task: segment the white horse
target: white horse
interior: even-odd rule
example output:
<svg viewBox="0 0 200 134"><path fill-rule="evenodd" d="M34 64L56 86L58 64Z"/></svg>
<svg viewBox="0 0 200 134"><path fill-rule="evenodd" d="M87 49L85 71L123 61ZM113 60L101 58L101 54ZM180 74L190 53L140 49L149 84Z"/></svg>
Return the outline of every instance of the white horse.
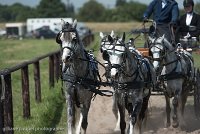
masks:
<svg viewBox="0 0 200 134"><path fill-rule="evenodd" d="M62 63L63 67L62 68L62 77L63 77L65 93L67 105L67 115L68 121L67 134L73 134L86 133L86 131L88 124L88 114L93 94L94 93L89 90L95 89L95 86L88 83L88 81L93 80L97 80L97 71L95 62L91 62L93 59L85 50L83 46L82 42L79 37L79 35L76 29L77 22L78 21L74 20L73 24L71 24L62 20L61 23L62 24L62 28L61 32L57 35L57 39L55 40L61 45Z"/></svg>
<svg viewBox="0 0 200 134"><path fill-rule="evenodd" d="M122 38L117 38L119 37L114 38L109 35L105 36L101 36L104 34L100 34L101 39L104 39L106 36L106 43L108 46L105 51L106 51L108 58L106 58L108 61L108 65L110 69L109 73L114 84L113 86L115 91L113 99L114 99L113 109L113 113L114 113L116 118L119 119L118 124L119 122L120 129L122 134L125 133L126 124L125 117L125 109L127 109L129 116L129 126L127 132L129 134L135 133L135 130L141 134L142 122L147 111L148 106L148 102L151 92L150 88L147 89L146 87L151 87L155 81L155 75L152 74L154 71L147 60L142 59L137 53L129 50L129 46L126 46L124 42L125 40L125 33Z"/></svg>
<svg viewBox="0 0 200 134"><path fill-rule="evenodd" d="M179 46L177 50L177 47L173 47L172 44L167 41L164 36L157 38L153 38L149 37L150 39L150 50L152 54L153 62L153 64L157 72L158 80L159 83L161 83L160 87L163 87L163 92L165 96L166 102L166 106L167 120L166 127L168 127L171 125L170 116L171 109L170 106L170 98L174 97L173 98L173 117L172 115L173 122L172 126L174 127L178 127L179 125L180 120L182 120L184 126L183 117L185 104L187 100L188 94L191 88L192 88L192 84L194 79L194 66L193 59L190 53L184 50Z"/></svg>

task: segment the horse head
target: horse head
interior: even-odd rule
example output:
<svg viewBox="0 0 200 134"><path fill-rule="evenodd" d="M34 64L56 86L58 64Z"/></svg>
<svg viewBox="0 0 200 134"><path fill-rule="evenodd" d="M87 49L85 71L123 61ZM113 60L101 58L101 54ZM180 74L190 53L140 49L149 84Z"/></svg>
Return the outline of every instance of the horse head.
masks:
<svg viewBox="0 0 200 134"><path fill-rule="evenodd" d="M107 51L109 62L111 66L110 74L112 78L117 78L115 77L119 74L118 73L122 67L123 65L124 60L125 62L126 49L124 41L125 41L125 32L121 38L118 37L114 38L109 35L108 34L108 39L110 43L110 46L108 50L107 48Z"/></svg>
<svg viewBox="0 0 200 134"><path fill-rule="evenodd" d="M107 63L109 59L108 55L107 50L111 48L109 47L112 47L111 43L113 42L111 38L110 37L114 38L114 31L110 31L112 32L110 34L108 38L108 35L104 35L101 31L99 35L101 39L100 46L100 50L102 54L103 59L107 62L105 63Z"/></svg>
<svg viewBox="0 0 200 134"><path fill-rule="evenodd" d="M161 60L162 60L161 58L164 50L163 43L163 37L160 37L156 39L157 38L153 38L149 37L150 45L151 43L150 48L150 50L152 54L153 60L153 65L156 70L158 70L158 69L160 65Z"/></svg>
<svg viewBox="0 0 200 134"><path fill-rule="evenodd" d="M78 52L76 52L79 44L79 37L76 29L77 21L78 20L74 20L74 21L71 25L69 22L65 22L62 18L61 21L62 29L58 34L56 39L57 40L55 41L61 45L62 53L62 62L64 63L68 63L74 58L77 53L78 55Z"/></svg>
<svg viewBox="0 0 200 134"><path fill-rule="evenodd" d="M174 49L174 48L170 42L167 42L169 41L165 38L164 34L163 36L156 38L155 37L153 38L149 37L150 45L150 50L152 54L153 60L153 65L156 71L158 71L158 70L161 65L160 65L166 57L166 54Z"/></svg>

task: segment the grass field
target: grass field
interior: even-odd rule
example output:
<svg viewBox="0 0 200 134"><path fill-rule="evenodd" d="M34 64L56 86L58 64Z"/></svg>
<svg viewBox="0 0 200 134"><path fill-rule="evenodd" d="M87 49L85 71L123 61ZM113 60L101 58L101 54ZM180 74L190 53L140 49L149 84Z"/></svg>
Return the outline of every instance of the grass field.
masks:
<svg viewBox="0 0 200 134"><path fill-rule="evenodd" d="M62 97L60 87L61 89L60 82L56 84L56 88L49 89L48 66L48 58L40 62L41 85L42 99L42 103L38 104L35 100L34 92L33 69L32 65L29 66L29 75L30 97L31 115L31 119L23 119L23 114L21 88L21 74L20 70L15 72L11 74L12 80L13 103L14 121L14 125L15 129L26 129L46 127L53 127L59 120L60 116L54 117L58 114L62 112L64 98ZM59 47L54 40L0 40L0 70L14 66L23 62L48 53L59 49ZM44 133L42 131L38 131L30 130L24 131L16 130L16 134L40 133Z"/></svg>
<svg viewBox="0 0 200 134"><path fill-rule="evenodd" d="M34 95L33 70L31 65L29 68L30 75L29 78L30 83L31 107L31 119L23 119L22 114L22 106L21 83L21 73L22 72L18 71L12 74L12 80L13 102L14 110L13 108L14 114L14 126L17 128L51 128L56 127L66 130L66 120L67 122L65 101L62 95L60 90L61 86L60 81L55 85L55 88L49 89L48 76L48 59L46 59L41 61L40 65L41 69L42 103L39 104L35 102ZM0 39L0 70L10 67L23 62L45 54L52 51L58 50L59 46L55 42L55 40L36 40L32 39L18 40L10 40ZM99 31L107 32L111 32L113 29L117 34L122 35L122 31L128 33L131 29L136 28L140 28L142 27L140 23L131 23L86 23L88 27L94 30L95 35L95 39L93 43L87 49L94 49L96 55L99 50ZM31 130L33 131L18 131L14 132L17 134L47 133L51 133L48 131L37 131ZM143 35L135 41L138 47L143 45L144 41ZM199 55L194 53L193 56L195 60L195 66L200 67ZM127 33L128 38L137 36L135 35L128 35ZM62 132L56 132L60 134Z"/></svg>
<svg viewBox="0 0 200 134"><path fill-rule="evenodd" d="M140 28L142 27L142 23L140 22L126 22L122 23L118 22L114 23L113 22L109 23L105 23L101 22L102 23L95 23L90 22L86 23L86 27L87 25L91 30L92 28L92 31L96 33L97 32L111 32L109 31L113 30L117 32L129 32L131 29L136 28Z"/></svg>

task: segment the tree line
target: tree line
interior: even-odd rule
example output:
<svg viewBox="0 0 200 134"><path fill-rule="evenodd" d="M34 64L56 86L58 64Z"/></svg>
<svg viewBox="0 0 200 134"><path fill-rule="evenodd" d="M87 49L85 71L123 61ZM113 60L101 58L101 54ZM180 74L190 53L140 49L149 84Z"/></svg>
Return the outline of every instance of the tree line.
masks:
<svg viewBox="0 0 200 134"><path fill-rule="evenodd" d="M138 21L142 21L142 16L147 7L147 5L131 0L127 2L126 0L116 0L115 7L111 9L112 8L108 8L104 7L104 5L100 3L95 0L90 0L83 4L83 6L77 11L75 11L74 5L68 1L67 5L60 0L41 0L38 6L34 7L31 7L23 5L19 3L15 3L15 4L9 6L7 5L1 5L0 3L0 22L15 22L26 21L28 17L29 18L52 18L69 17L76 18L80 21L91 22L117 22ZM200 5L199 3L195 5L195 7L196 11L200 13ZM183 12L183 10L180 10L181 15Z"/></svg>
<svg viewBox="0 0 200 134"><path fill-rule="evenodd" d="M136 2L130 1L132 2L126 2L126 0L116 0L116 3L115 8L110 9L105 7L100 3L95 0L90 0L88 1L81 7L76 12L73 4L69 2L66 4L64 3L60 0L41 0L38 6L34 7L25 6L25 5L18 3L9 6L7 5L0 5L0 22L13 22L26 21L28 17L29 18L48 18L69 17L76 18L80 21L101 22L112 22L131 21L136 20L138 21L142 19L141 17L143 13L146 8L146 6L147 5Z"/></svg>

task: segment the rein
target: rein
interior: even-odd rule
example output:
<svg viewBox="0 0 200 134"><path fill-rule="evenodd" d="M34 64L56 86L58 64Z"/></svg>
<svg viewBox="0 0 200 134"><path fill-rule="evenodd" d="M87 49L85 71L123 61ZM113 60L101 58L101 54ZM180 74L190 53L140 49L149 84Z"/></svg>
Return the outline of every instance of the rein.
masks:
<svg viewBox="0 0 200 134"><path fill-rule="evenodd" d="M187 77L182 73L180 72L176 72L176 70L178 66L177 63L178 65L178 60L179 62L181 58L179 57L181 56L177 56L177 59L174 60L170 62L163 64L163 66L167 66L171 64L176 63L176 65L172 71L166 74L162 75L159 76L159 79L166 81L167 80L171 80L176 79L183 78ZM173 49L170 53L174 51Z"/></svg>
<svg viewBox="0 0 200 134"><path fill-rule="evenodd" d="M95 75L97 75L99 80L96 80L87 78L87 77L89 73L89 72L86 72L85 76L84 77L80 77L75 75L71 75L63 73L62 74L62 78L61 76L62 81L66 81L72 84L72 87L75 87L76 84L81 85L86 89L87 89L92 92L95 93L95 97L98 93L98 95L110 97L113 96L113 92L109 90L99 90L100 88L100 86L109 86L113 85L109 82L102 82L101 78L100 77L99 71L97 70L96 70L92 72L97 74ZM89 63L100 63L99 61L95 60L95 61L90 59L86 59L78 57L76 58L83 61L87 61ZM102 65L104 68L103 64L99 64ZM68 68L70 67L69 65ZM89 71L89 69L87 70ZM74 77L74 81L73 79ZM109 94L106 94L107 93Z"/></svg>
<svg viewBox="0 0 200 134"><path fill-rule="evenodd" d="M111 86L111 83L107 82L97 81L99 80L90 79L83 77L79 77L74 75L62 74L65 76L62 76L62 81L66 81L72 84L72 88L73 86L75 89L76 85L80 85L92 92L95 93L95 97L96 95L97 94L102 96L106 96L109 97L113 96L113 92L109 90L99 90L100 86ZM75 78L75 81L74 81L70 79ZM110 94L105 94L108 93Z"/></svg>

